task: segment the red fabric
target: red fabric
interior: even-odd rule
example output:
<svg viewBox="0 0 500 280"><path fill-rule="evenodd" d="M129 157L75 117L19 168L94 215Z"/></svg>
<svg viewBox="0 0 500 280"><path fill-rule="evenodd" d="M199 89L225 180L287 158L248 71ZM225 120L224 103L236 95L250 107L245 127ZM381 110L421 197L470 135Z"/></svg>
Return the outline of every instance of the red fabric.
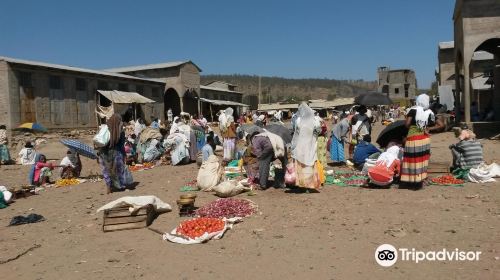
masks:
<svg viewBox="0 0 500 280"><path fill-rule="evenodd" d="M400 162L399 160L395 160L389 168L384 164L379 164L369 169L368 172L369 177L373 180L379 182L387 183L392 181L395 174L399 174L400 172Z"/></svg>
<svg viewBox="0 0 500 280"><path fill-rule="evenodd" d="M49 163L37 162L35 166L34 177L34 182L38 182L39 180L40 172L43 167L48 167L52 169L53 169L52 164L53 163Z"/></svg>

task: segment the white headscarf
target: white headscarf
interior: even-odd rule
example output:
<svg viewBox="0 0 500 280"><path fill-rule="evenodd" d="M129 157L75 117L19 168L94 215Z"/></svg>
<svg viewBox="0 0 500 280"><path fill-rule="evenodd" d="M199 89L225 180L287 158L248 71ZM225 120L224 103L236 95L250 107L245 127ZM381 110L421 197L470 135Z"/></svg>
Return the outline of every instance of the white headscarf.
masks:
<svg viewBox="0 0 500 280"><path fill-rule="evenodd" d="M415 119L416 123L419 128L424 129L428 124L429 116L433 122L435 118L433 113L429 108L429 103L430 99L428 95L426 94L420 94L416 99L416 106L415 106L411 108L416 110L416 115Z"/></svg>
<svg viewBox="0 0 500 280"><path fill-rule="evenodd" d="M389 167L393 164L394 160L398 159L399 150L400 150L399 146L396 145L389 148L384 152L380 155L376 162L376 164L383 164Z"/></svg>

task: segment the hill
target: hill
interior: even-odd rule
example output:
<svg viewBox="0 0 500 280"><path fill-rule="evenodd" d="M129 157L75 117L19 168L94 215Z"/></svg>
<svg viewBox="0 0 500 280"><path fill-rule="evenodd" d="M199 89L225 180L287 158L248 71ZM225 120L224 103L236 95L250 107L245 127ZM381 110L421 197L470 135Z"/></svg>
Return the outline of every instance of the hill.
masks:
<svg viewBox="0 0 500 280"><path fill-rule="evenodd" d="M337 97L353 97L360 94L376 90L377 86L376 81L353 80L319 79L315 78L299 79L293 79L277 77L267 77L263 76L261 79L261 87L263 103L282 101L299 101L313 99L321 99L332 100ZM258 96L258 76L233 74L231 75L201 75L201 83L206 84L212 81L224 81L238 86L237 90L244 93L244 99L249 98L246 96Z"/></svg>

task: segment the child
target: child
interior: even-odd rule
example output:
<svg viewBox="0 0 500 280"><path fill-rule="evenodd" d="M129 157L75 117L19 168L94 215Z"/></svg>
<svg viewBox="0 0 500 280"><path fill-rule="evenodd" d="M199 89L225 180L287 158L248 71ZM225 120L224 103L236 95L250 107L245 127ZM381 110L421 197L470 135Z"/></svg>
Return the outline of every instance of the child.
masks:
<svg viewBox="0 0 500 280"><path fill-rule="evenodd" d="M367 158L376 153L380 153L380 149L379 151L372 143L371 145L371 135L367 134L363 136L363 140L360 141L356 146L354 150L353 160L356 166L357 166L362 169L363 166Z"/></svg>
<svg viewBox="0 0 500 280"><path fill-rule="evenodd" d="M9 164L10 162L10 156L7 144L8 144L7 137L6 125L0 125L0 164Z"/></svg>
<svg viewBox="0 0 500 280"><path fill-rule="evenodd" d="M36 152L33 146L29 140L25 145L23 149L20 151L18 155L19 155L18 163L22 165L31 165L35 163Z"/></svg>

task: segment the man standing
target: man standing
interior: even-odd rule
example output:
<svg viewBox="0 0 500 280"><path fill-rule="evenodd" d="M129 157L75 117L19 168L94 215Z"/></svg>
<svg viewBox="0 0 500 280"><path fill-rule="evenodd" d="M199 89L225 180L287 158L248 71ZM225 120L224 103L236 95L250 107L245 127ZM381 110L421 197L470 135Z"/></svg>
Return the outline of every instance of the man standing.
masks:
<svg viewBox="0 0 500 280"><path fill-rule="evenodd" d="M170 124L171 124L173 120L173 115L172 110L170 107L167 112L167 119L169 123Z"/></svg>

